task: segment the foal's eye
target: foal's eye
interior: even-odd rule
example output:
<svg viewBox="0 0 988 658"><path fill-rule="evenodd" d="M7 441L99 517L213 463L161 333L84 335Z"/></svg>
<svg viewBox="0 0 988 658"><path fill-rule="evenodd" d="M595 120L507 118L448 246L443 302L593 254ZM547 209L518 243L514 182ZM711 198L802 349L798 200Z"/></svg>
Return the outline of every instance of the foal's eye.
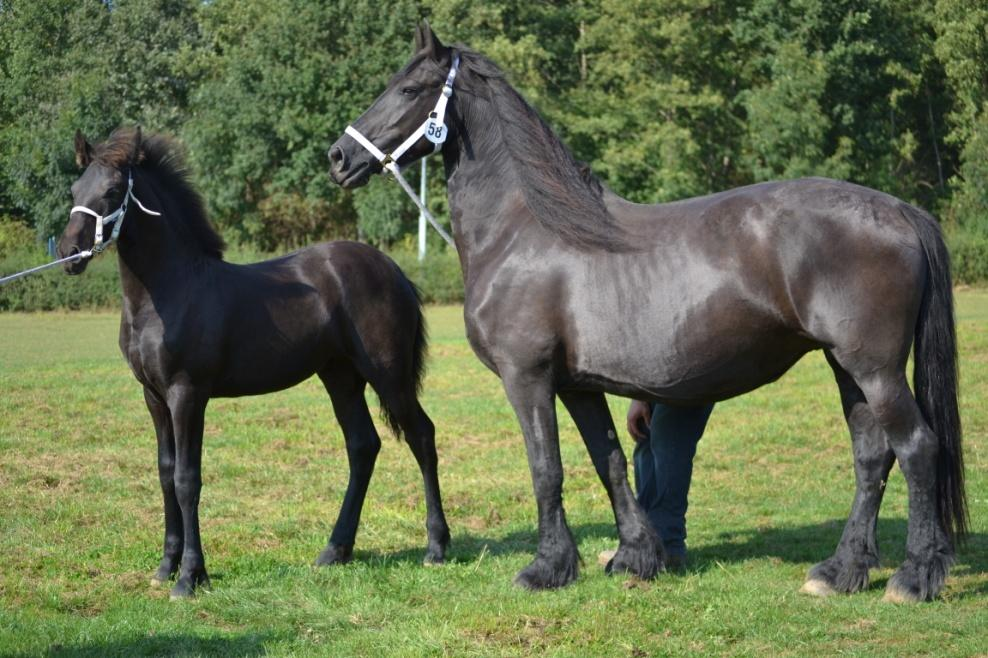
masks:
<svg viewBox="0 0 988 658"><path fill-rule="evenodd" d="M414 98L419 94L420 90L415 87L405 87L400 90L402 95L410 98Z"/></svg>

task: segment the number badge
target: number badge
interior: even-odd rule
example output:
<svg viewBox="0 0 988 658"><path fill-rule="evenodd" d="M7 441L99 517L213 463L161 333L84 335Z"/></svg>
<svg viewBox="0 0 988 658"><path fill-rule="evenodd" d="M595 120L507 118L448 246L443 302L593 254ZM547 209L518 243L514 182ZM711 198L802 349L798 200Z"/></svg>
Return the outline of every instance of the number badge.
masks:
<svg viewBox="0 0 988 658"><path fill-rule="evenodd" d="M437 123L434 119L430 118L427 122L425 128L425 136L427 140L434 144L442 144L446 140L447 132L447 127L443 124Z"/></svg>

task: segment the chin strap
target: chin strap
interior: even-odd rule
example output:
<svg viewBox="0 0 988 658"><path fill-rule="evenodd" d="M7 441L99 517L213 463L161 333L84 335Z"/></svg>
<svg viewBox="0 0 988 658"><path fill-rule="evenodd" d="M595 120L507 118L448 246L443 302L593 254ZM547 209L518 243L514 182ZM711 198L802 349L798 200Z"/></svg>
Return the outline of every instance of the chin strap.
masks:
<svg viewBox="0 0 988 658"><path fill-rule="evenodd" d="M346 126L345 133L354 139L382 164L383 168L393 174L403 189L414 202L433 227L455 251L455 246L452 239L431 214L402 175L397 161L416 143L423 137L434 145L433 154L440 150L448 135L448 129L445 123L445 116L448 103L453 94L453 87L460 61L459 54L455 54L448 74L439 97L433 110L421 125L391 153L386 154L378 148L352 125Z"/></svg>

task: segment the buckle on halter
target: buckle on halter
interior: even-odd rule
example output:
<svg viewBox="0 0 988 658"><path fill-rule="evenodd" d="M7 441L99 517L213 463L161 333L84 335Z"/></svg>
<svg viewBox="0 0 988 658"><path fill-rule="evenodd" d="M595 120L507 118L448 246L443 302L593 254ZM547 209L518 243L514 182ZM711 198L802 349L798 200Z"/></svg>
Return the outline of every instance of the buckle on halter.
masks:
<svg viewBox="0 0 988 658"><path fill-rule="evenodd" d="M453 88L447 83L443 85L442 93L446 98L451 98L453 93Z"/></svg>

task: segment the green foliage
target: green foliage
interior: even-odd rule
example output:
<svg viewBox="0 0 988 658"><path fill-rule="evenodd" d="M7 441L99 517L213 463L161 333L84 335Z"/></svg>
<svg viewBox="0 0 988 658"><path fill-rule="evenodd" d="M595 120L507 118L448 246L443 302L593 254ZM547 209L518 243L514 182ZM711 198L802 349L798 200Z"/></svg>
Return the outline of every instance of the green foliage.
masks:
<svg viewBox="0 0 988 658"><path fill-rule="evenodd" d="M358 218L357 223L360 238L379 247L388 245L396 241L402 235L408 233L416 216L414 205L410 204L403 190L394 180L376 177L367 185L367 189L354 197L354 204Z"/></svg>
<svg viewBox="0 0 988 658"><path fill-rule="evenodd" d="M850 179L916 202L972 233L988 233L988 118L988 3L959 0L583 0L565 3L535 3L518 0L397 0L384 10L372 0L309 2L305 0L7 0L0 4L0 215L28 223L41 238L59 232L67 217L68 187L76 175L70 139L76 127L98 140L122 123L141 123L149 130L176 132L188 145L190 161L213 218L229 240L265 251L285 250L323 239L360 237L380 246L398 244L414 230L415 207L394 187L378 182L355 192L340 190L327 177L326 148L367 107L408 55L414 23L425 14L445 41L464 43L491 56L576 153L617 192L639 202L655 202L702 194L770 178L821 175ZM446 205L440 162L434 158L429 187L429 206L442 215Z"/></svg>
<svg viewBox="0 0 988 658"><path fill-rule="evenodd" d="M948 232L947 241L951 256L953 277L955 282L969 284L982 283L988 281L988 233L983 230L971 230L959 229Z"/></svg>
<svg viewBox="0 0 988 658"><path fill-rule="evenodd" d="M0 259L5 258L15 253L30 251L36 245L36 241L33 231L26 225L14 219L0 217Z"/></svg>
<svg viewBox="0 0 988 658"><path fill-rule="evenodd" d="M59 267L25 277L0 287L0 311L12 311L29 312L57 310L100 309L120 308L121 293L116 258L110 254L92 261L81 276L69 276ZM46 262L47 258L43 250L35 248L31 250L22 250L0 258L0 273L5 275L24 270Z"/></svg>

